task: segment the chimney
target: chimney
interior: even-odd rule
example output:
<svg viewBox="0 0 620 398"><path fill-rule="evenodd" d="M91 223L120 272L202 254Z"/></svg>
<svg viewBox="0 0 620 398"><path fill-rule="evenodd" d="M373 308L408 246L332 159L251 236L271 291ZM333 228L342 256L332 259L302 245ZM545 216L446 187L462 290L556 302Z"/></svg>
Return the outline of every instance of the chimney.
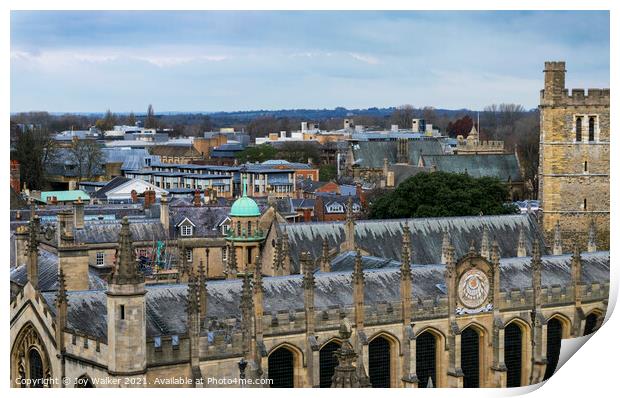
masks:
<svg viewBox="0 0 620 398"><path fill-rule="evenodd" d="M132 190L131 193L131 197L132 203L137 203L138 201L138 195L136 191L137 190Z"/></svg>
<svg viewBox="0 0 620 398"><path fill-rule="evenodd" d="M75 228L80 229L84 228L84 204L80 197L78 197L78 200L73 203L74 211L74 222Z"/></svg>
<svg viewBox="0 0 620 398"><path fill-rule="evenodd" d="M302 132L306 132L308 129L308 123L306 122L301 122L301 130Z"/></svg>
<svg viewBox="0 0 620 398"><path fill-rule="evenodd" d="M399 130L399 126L396 124L392 124L391 127L391 132L398 132Z"/></svg>
<svg viewBox="0 0 620 398"><path fill-rule="evenodd" d="M194 196L193 203L194 207L200 207L201 205L201 196L200 198L201 193L200 190L196 189L194 192Z"/></svg>
<svg viewBox="0 0 620 398"><path fill-rule="evenodd" d="M151 189L148 189L144 191L144 209L148 209L151 205L155 203L156 199L156 195L155 191Z"/></svg>
<svg viewBox="0 0 620 398"><path fill-rule="evenodd" d="M364 192L363 192L361 183L357 182L356 185L356 195L359 199L360 201L360 205L361 205L363 209L366 205Z"/></svg>
<svg viewBox="0 0 620 398"><path fill-rule="evenodd" d="M59 240L59 246L62 246L73 241L73 211L69 210L63 210L58 213L59 228L59 232L58 236Z"/></svg>
<svg viewBox="0 0 620 398"><path fill-rule="evenodd" d="M311 222L312 220L311 215L312 209L306 208L304 208L303 211L303 221L306 222Z"/></svg>
<svg viewBox="0 0 620 398"><path fill-rule="evenodd" d="M160 221L166 231L169 229L169 209L167 193L163 192L161 197L160 208Z"/></svg>

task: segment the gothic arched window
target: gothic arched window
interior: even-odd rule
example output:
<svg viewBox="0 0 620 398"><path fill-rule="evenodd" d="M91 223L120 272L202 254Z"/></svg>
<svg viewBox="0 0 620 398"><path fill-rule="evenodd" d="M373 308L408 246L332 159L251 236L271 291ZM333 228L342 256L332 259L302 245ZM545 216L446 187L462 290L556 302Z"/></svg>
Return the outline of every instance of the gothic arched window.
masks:
<svg viewBox="0 0 620 398"><path fill-rule="evenodd" d="M334 354L336 350L340 349L340 344L333 341L328 343L322 347L319 353L320 359L320 388L327 388L331 387L332 382L332 378L334 374L334 370L338 363L337 359Z"/></svg>
<svg viewBox="0 0 620 398"><path fill-rule="evenodd" d="M553 318L547 322L547 348L546 353L547 365L543 381L549 379L555 372L558 362L560 353L562 334L562 323L557 319Z"/></svg>
<svg viewBox="0 0 620 398"><path fill-rule="evenodd" d="M268 376L272 381L271 388L294 388L294 355L290 350L282 346L270 354L268 358Z"/></svg>
<svg viewBox="0 0 620 398"><path fill-rule="evenodd" d="M28 359L29 357L29 377L31 384L32 388L43 388L44 377L43 362L39 352L33 348L29 350Z"/></svg>
<svg viewBox="0 0 620 398"><path fill-rule="evenodd" d="M504 333L504 348L505 362L507 369L507 387L517 387L521 386L522 358L522 332L520 327L513 322L506 327Z"/></svg>
<svg viewBox="0 0 620 398"><path fill-rule="evenodd" d="M383 337L379 336L371 341L369 344L369 374L370 382L373 388L390 388L391 373L390 364L391 360L390 345L389 341Z"/></svg>
<svg viewBox="0 0 620 398"><path fill-rule="evenodd" d="M474 328L470 327L461 332L461 367L464 374L463 381L463 388L479 388L480 372L480 336Z"/></svg>
<svg viewBox="0 0 620 398"><path fill-rule="evenodd" d="M588 335L593 333L596 331L596 327L598 322L598 315L593 313L590 313L586 318L585 322L585 326L583 336Z"/></svg>
<svg viewBox="0 0 620 398"><path fill-rule="evenodd" d="M437 380L436 376L437 370L437 338L432 333L427 331L420 334L416 339L416 371L419 382L418 387L425 388L429 385L429 379L432 379L432 386L437 386Z"/></svg>

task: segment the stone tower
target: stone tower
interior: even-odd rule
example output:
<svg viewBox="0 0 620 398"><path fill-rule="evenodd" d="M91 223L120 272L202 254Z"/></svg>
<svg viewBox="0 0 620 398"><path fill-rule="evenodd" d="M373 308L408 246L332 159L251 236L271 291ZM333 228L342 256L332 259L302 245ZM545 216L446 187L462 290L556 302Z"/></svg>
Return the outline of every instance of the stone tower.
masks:
<svg viewBox="0 0 620 398"><path fill-rule="evenodd" d="M584 89L573 89L571 93L565 88L565 62L545 62L544 79L544 88L541 92L540 105L539 197L543 211L542 226L548 242L553 242L554 229L557 222L561 225L563 236L571 240L578 240L583 248L588 242L590 225L593 221L597 226L597 242L605 249L609 248L610 197L609 174L610 128L610 89L588 89L587 94Z"/></svg>
<svg viewBox="0 0 620 398"><path fill-rule="evenodd" d="M131 239L128 217L124 217L121 223L121 229L119 235L119 245L117 257L117 263L109 279L107 294L108 332L108 372L113 375L138 375L146 371L146 327L145 292L144 276L137 270Z"/></svg>

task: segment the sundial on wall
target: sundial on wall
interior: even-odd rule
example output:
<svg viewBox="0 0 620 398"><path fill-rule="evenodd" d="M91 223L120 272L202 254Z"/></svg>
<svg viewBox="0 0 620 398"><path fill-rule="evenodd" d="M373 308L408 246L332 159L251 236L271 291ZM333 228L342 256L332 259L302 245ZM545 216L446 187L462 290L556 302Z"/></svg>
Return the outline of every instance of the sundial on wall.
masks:
<svg viewBox="0 0 620 398"><path fill-rule="evenodd" d="M486 301L488 297L490 284L488 278L484 272L473 267L462 274L458 284L458 296L462 304L469 309L476 309L482 306Z"/></svg>

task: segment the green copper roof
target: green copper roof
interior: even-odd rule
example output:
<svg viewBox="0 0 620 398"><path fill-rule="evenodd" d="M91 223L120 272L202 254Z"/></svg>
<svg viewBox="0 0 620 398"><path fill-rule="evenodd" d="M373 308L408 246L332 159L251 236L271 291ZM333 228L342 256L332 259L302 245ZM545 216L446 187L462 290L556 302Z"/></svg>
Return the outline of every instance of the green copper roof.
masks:
<svg viewBox="0 0 620 398"><path fill-rule="evenodd" d="M253 199L247 196L246 186L246 182L244 179L243 184L243 193L242 197L236 200L233 204L231 208L230 216L251 217L260 216L261 214L257 204Z"/></svg>
<svg viewBox="0 0 620 398"><path fill-rule="evenodd" d="M88 194L81 190L73 190L69 191L45 191L41 192L41 202L47 202L48 198L54 196L58 199L56 200L62 202L69 201L77 201L79 197L83 201L87 201L91 199Z"/></svg>

